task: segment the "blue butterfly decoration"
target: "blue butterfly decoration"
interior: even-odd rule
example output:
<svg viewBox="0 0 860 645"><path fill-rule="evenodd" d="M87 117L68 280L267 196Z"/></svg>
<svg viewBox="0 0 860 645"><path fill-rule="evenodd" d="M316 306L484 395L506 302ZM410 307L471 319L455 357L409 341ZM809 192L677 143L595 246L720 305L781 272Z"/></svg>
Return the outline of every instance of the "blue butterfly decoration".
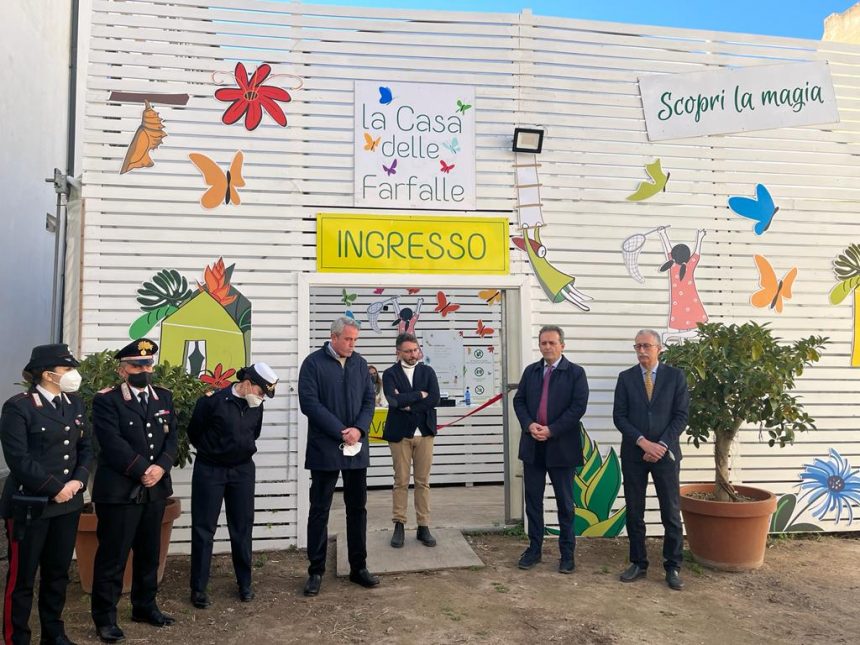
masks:
<svg viewBox="0 0 860 645"><path fill-rule="evenodd" d="M729 208L737 214L741 216L755 221L754 231L756 235L761 235L768 230L779 207L775 207L773 199L767 188L761 184L756 184L756 197L752 198L737 196L729 197L728 203Z"/></svg>
<svg viewBox="0 0 860 645"><path fill-rule="evenodd" d="M459 153L461 149L459 145L458 139L457 137L453 137L450 142L443 142L443 146L448 149L451 153L455 154Z"/></svg>
<svg viewBox="0 0 860 645"><path fill-rule="evenodd" d="M381 86L378 88L380 94L379 103L383 105L387 105L391 103L393 99L391 88L386 86Z"/></svg>

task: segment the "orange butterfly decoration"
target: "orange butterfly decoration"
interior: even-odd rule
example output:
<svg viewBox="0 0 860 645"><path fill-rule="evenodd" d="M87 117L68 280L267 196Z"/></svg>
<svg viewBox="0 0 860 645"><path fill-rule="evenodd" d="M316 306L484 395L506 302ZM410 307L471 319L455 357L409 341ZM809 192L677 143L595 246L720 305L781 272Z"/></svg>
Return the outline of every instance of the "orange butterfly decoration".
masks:
<svg viewBox="0 0 860 645"><path fill-rule="evenodd" d="M477 322L476 334L482 338L487 336L491 336L494 332L494 328L490 327L484 325L483 321L479 319Z"/></svg>
<svg viewBox="0 0 860 645"><path fill-rule="evenodd" d="M234 204L239 205L241 201L237 188L244 187L245 183L242 174L242 167L244 156L239 150L234 156L229 169L226 173L210 158L200 153L190 153L189 158L203 175L204 180L209 187L199 200L203 208L212 209L222 204Z"/></svg>
<svg viewBox="0 0 860 645"><path fill-rule="evenodd" d="M419 288L407 288L407 291L408 295L413 295L419 293L421 289Z"/></svg>
<svg viewBox="0 0 860 645"><path fill-rule="evenodd" d="M767 307L781 313L783 309L783 300L792 298L792 287L798 271L797 267L792 267L782 279L778 280L771 264L764 256L755 255L754 259L760 274L759 280L760 290L751 296L751 304L759 309Z"/></svg>
<svg viewBox="0 0 860 645"><path fill-rule="evenodd" d="M500 303L501 299L501 291L498 289L486 289L478 292L479 297L486 301L488 305Z"/></svg>
<svg viewBox="0 0 860 645"><path fill-rule="evenodd" d="M364 135L365 142L364 149L368 151L375 151L379 144L381 139L381 136L374 139L369 133L365 132Z"/></svg>
<svg viewBox="0 0 860 645"><path fill-rule="evenodd" d="M437 305L434 310L435 312L439 313L445 318L450 313L457 311L461 306L458 304L451 303L443 291L438 291L436 296L437 300Z"/></svg>
<svg viewBox="0 0 860 645"><path fill-rule="evenodd" d="M145 105L140 125L137 129L127 150L121 169L119 174L124 174L132 169L150 167L155 164L148 153L158 147L167 135L164 131L163 121L155 110L151 107L149 102L145 100Z"/></svg>

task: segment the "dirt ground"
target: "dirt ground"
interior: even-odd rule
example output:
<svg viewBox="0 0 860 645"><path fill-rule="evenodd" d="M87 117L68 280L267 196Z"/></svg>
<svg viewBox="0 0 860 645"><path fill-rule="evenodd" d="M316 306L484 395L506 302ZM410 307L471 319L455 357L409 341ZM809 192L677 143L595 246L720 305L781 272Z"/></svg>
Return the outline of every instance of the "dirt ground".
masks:
<svg viewBox="0 0 860 645"><path fill-rule="evenodd" d="M246 605L237 600L229 556L216 556L210 590L214 605L208 610L195 610L188 602L188 557L170 557L159 599L160 607L177 618L177 625L162 630L131 622L127 596L120 605L120 622L129 643L235 644L302 643L527 643L558 642L584 644L635 643L775 644L800 643L860 643L857 601L860 590L860 539L832 537L778 540L769 547L764 568L751 573L720 573L689 564L682 573L687 588L681 592L670 591L662 580L658 541L649 544L653 565L648 579L625 585L617 580L626 560L626 539L578 540L574 575L556 573L557 556L555 543L545 543L543 562L531 571L518 571L516 562L527 541L517 536L479 535L468 539L487 567L384 576L379 587L367 591L327 572L320 596L309 599L302 596L306 562L303 552L289 551L256 555L255 601ZM78 643L98 643L89 615L89 597L80 591L74 571L65 614L68 635ZM330 571L334 570L334 551L329 553ZM35 611L32 624L38 630Z"/></svg>

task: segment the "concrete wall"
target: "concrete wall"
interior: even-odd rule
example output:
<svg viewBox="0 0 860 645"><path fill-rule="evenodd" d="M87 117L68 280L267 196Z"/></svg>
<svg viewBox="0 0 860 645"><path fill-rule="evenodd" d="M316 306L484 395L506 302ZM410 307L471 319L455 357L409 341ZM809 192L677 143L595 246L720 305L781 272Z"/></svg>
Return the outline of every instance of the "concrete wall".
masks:
<svg viewBox="0 0 860 645"><path fill-rule="evenodd" d="M824 25L824 34L821 40L847 43L860 44L860 1L842 13L834 13L825 18Z"/></svg>
<svg viewBox="0 0 860 645"><path fill-rule="evenodd" d="M67 112L71 3L54 0L4 0L0 30L0 80L6 91L0 93L0 139L3 143L3 153L0 157L0 271L3 297L0 309L0 400L5 400L20 389L14 383L21 380L21 369L28 359L32 345L50 342L51 299L54 247L53 236L45 230L45 212L55 212L56 197L52 185L44 182L56 167L65 170L67 145Z"/></svg>

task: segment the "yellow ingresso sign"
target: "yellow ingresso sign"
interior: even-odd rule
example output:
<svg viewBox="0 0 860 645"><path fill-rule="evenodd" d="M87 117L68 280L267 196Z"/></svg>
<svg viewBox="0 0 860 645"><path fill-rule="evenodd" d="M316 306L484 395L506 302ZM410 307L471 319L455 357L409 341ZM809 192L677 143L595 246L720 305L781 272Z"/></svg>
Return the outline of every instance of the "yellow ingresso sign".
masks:
<svg viewBox="0 0 860 645"><path fill-rule="evenodd" d="M317 271L322 272L371 272L412 273L509 274L509 226L507 218L499 217L399 216L320 213L317 217Z"/></svg>

